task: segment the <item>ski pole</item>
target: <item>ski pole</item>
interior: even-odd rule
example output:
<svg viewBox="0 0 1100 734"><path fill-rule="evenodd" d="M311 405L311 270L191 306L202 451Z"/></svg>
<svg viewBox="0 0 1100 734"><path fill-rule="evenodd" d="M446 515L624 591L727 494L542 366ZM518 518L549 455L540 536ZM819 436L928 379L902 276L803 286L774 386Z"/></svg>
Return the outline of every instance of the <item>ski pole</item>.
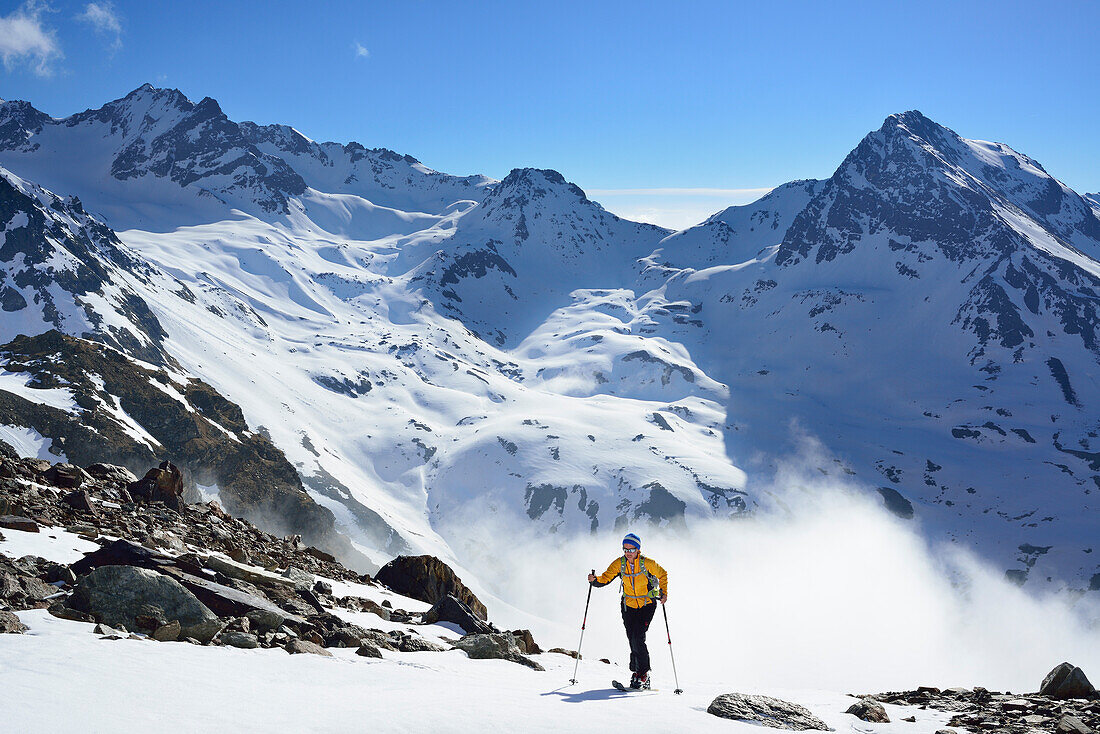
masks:
<svg viewBox="0 0 1100 734"><path fill-rule="evenodd" d="M662 604L662 609L666 626L666 633L668 637L668 642L674 675L674 679L676 684L675 694L682 694L683 690L679 686L672 645L667 616L667 610L664 604Z"/></svg>
<svg viewBox="0 0 1100 734"><path fill-rule="evenodd" d="M574 675L570 682L572 684L576 684L577 682L576 676L579 665L581 646L583 642L583 638L586 625L587 613L590 601L592 588L592 584L590 582L586 603L584 615L582 622L581 635L577 650L577 656L575 666ZM593 568L591 572L595 576L595 571Z"/></svg>

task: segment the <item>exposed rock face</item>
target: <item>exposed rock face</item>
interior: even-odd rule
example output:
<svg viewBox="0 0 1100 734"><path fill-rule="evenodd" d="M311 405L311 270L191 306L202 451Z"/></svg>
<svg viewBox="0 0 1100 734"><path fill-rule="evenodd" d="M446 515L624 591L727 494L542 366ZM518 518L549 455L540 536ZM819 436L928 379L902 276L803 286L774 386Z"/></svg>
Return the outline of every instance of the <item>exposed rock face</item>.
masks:
<svg viewBox="0 0 1100 734"><path fill-rule="evenodd" d="M74 414L0 390L0 423L30 427L53 442L76 465L94 464L96 472L45 467L53 473L46 483L69 488L81 476L81 489L91 477L112 482L135 481L126 467L141 471L169 456L173 463L145 476L132 491L147 501L161 501L179 512L186 496L197 500L194 483L217 484L228 512L248 518L279 534L300 533L312 544L332 552L349 565L372 571L372 565L335 531L332 512L312 502L297 473L284 454L265 437L250 430L240 408L199 379L177 384L168 372L137 363L121 353L92 342L51 331L32 337L20 336L0 348L0 366L9 371L28 374L33 388L65 388L71 391L76 408ZM115 416L119 406L160 445L155 447L135 440Z"/></svg>
<svg viewBox="0 0 1100 734"><path fill-rule="evenodd" d="M877 723L890 723L890 720L884 707L880 703L868 698L866 698L848 708L845 712L853 715L862 720Z"/></svg>
<svg viewBox="0 0 1100 734"><path fill-rule="evenodd" d="M456 624L463 630L464 634L486 634L496 631L490 624L477 617L468 605L456 599L453 595L448 593L435 603L429 611L424 613L422 620L424 624L434 624L441 621Z"/></svg>
<svg viewBox="0 0 1100 734"><path fill-rule="evenodd" d="M142 628L137 617L159 612L165 622L176 620L185 628L216 619L216 615L178 582L156 572L131 566L104 566L94 570L80 581L69 601L71 608L92 614L97 620L112 626L122 625L131 630Z"/></svg>
<svg viewBox="0 0 1100 734"><path fill-rule="evenodd" d="M1067 662L1063 662L1052 670L1044 679L1039 691L1040 694L1060 699L1089 698L1097 691L1081 669Z"/></svg>
<svg viewBox="0 0 1100 734"><path fill-rule="evenodd" d="M720 695L713 700L707 709L708 713L724 718L754 722L772 728L799 730L814 730L833 731L827 724L800 705L765 696L729 693Z"/></svg>
<svg viewBox="0 0 1100 734"><path fill-rule="evenodd" d="M447 564L434 556L424 555L422 556L399 556L379 570L376 579L400 594L429 603L434 604L448 594L467 605L481 619L487 619L487 609L461 581Z"/></svg>

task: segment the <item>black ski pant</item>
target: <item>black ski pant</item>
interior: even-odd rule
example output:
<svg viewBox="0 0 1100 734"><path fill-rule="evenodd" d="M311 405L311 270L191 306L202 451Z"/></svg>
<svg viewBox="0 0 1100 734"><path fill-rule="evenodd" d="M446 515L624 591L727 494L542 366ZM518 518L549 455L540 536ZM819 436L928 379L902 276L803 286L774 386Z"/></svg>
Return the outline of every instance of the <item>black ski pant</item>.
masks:
<svg viewBox="0 0 1100 734"><path fill-rule="evenodd" d="M641 676L649 672L650 668L650 658L645 639L648 628L655 614L657 603L650 603L640 608L629 607L624 600L621 604L623 620L630 648L630 660L629 669Z"/></svg>

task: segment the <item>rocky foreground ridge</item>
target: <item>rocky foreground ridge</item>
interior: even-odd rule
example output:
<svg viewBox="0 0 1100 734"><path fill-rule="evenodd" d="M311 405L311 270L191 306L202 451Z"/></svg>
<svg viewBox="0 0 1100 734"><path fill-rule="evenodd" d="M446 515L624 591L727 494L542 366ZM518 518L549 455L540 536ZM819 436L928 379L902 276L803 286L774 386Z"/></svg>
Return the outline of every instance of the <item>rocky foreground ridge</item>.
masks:
<svg viewBox="0 0 1100 734"><path fill-rule="evenodd" d="M487 608L442 561L431 556L397 557L372 577L349 570L326 552L302 543L301 536L277 537L225 512L216 502L187 503L179 470L166 461L139 479L126 469L108 464L76 465L22 458L0 441L0 541L5 533L48 533L63 529L101 546L70 565L30 555L14 559L0 553L0 634L27 631L14 611L45 608L55 617L88 623L105 640L126 639L246 648L281 648L292 654L332 655L331 648L354 648L359 656L381 658L381 650L429 653L461 648L471 659L502 658L541 672L543 666L530 656L543 653L528 630L502 631L489 621ZM859 695L846 713L873 724L891 722L886 706L952 712L946 734L964 731L1015 734L1093 734L1100 729L1100 696L1080 668L1064 662L1048 673L1037 693L1017 694L983 689L921 687L912 691ZM714 716L782 729L832 730L821 718L797 704L765 696L730 693L717 696L706 711ZM387 590L432 607L424 611L410 611L337 590L343 584ZM366 612L404 627L387 631L351 624L334 611ZM418 627L446 621L456 637L420 634ZM577 657L576 652L556 647L548 652ZM917 721L913 715L898 716L901 721Z"/></svg>
<svg viewBox="0 0 1100 734"><path fill-rule="evenodd" d="M131 638L248 648L281 647L292 653L330 654L324 648L355 647L362 656L380 657L379 648L406 652L450 649L415 632L416 625L450 621L452 629L470 633L449 641L473 657L502 657L539 670L543 668L524 654L541 652L528 631L502 632L486 619L486 608L446 565L433 557L398 558L380 572L398 592L433 606L425 612L411 612L365 598L333 593L333 583L344 581L383 589L375 579L349 570L324 551L302 543L301 536L276 537L224 512L217 502L185 503L180 471L166 461L139 479L125 468L100 463L81 467L18 457L0 443L0 532L48 532L59 527L102 546L69 566L30 555L13 560L0 553L0 632L20 632L25 629L13 611L46 607L53 616L96 624L94 631L112 639ZM407 631L370 629L351 624L332 613L333 608L373 614L386 621L408 624Z"/></svg>

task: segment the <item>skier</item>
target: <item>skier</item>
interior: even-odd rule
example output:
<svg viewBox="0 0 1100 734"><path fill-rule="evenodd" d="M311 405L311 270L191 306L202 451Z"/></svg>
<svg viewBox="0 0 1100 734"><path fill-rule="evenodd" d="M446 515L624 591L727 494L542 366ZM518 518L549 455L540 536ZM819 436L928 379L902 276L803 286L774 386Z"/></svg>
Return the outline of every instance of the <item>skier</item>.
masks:
<svg viewBox="0 0 1100 734"><path fill-rule="evenodd" d="M667 599L667 573L655 560L640 555L640 538L631 532L625 536L622 542L623 556L614 560L600 576L589 573L587 581L595 587L604 587L616 577L620 577L622 594L621 607L624 625L630 648L630 668L632 675L629 686L633 689L650 689L650 658L645 639L647 631L656 611L656 600L665 603Z"/></svg>

